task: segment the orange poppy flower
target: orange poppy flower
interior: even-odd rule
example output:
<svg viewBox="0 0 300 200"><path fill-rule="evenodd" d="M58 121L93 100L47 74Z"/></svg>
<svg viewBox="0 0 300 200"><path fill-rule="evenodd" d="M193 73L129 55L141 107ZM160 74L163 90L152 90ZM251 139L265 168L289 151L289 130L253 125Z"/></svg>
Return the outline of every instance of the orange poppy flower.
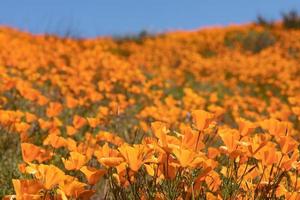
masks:
<svg viewBox="0 0 300 200"><path fill-rule="evenodd" d="M240 137L240 135L238 131L234 129L222 129L224 130L220 130L218 134L220 134L219 135L223 141L225 145L220 148L220 150L222 150L226 153L227 153L232 157L234 158L240 154L239 150L237 148L239 143Z"/></svg>
<svg viewBox="0 0 300 200"><path fill-rule="evenodd" d="M201 131L207 128L208 128L209 124L214 120L214 115L208 112L201 110L194 110L192 113L192 117L196 128Z"/></svg>
<svg viewBox="0 0 300 200"><path fill-rule="evenodd" d="M176 157L176 158L179 162L180 166L184 168L189 167L196 167L200 165L200 164L204 162L204 158L201 158L200 155L191 150L186 149L182 148L177 148L179 149L173 149L173 152Z"/></svg>
<svg viewBox="0 0 300 200"><path fill-rule="evenodd" d="M65 180L65 175L63 171L53 165L46 165L42 164L38 165L33 165L31 164L30 166L26 167L26 171L29 173L34 175L39 182L45 189L50 190L58 186L61 182Z"/></svg>
<svg viewBox="0 0 300 200"><path fill-rule="evenodd" d="M72 109L73 108L77 106L78 105L78 101L72 97L71 96L67 96L66 99L66 103L67 107Z"/></svg>
<svg viewBox="0 0 300 200"><path fill-rule="evenodd" d="M67 160L63 158L62 159L63 162L66 169L69 170L78 170L88 161L86 157L86 156L83 155L77 152L70 152L70 156Z"/></svg>
<svg viewBox="0 0 300 200"><path fill-rule="evenodd" d="M90 127L95 128L96 128L97 125L99 125L100 121L98 118L87 118L87 120L89 124Z"/></svg>
<svg viewBox="0 0 300 200"><path fill-rule="evenodd" d="M106 172L106 170L104 169L98 169L90 167L85 166L81 168L80 171L85 174L85 175L87 179L89 184L94 185L95 185Z"/></svg>
<svg viewBox="0 0 300 200"><path fill-rule="evenodd" d="M183 147L193 149L193 150L198 152L199 151L205 147L204 143L202 142L204 134L199 131L195 131L190 127L185 126L184 129L182 126L182 135L183 133L182 140L182 145Z"/></svg>
<svg viewBox="0 0 300 200"><path fill-rule="evenodd" d="M58 148L67 146L67 140L64 138L53 134L49 134L47 138L43 141L43 145L50 145L55 148L57 149Z"/></svg>
<svg viewBox="0 0 300 200"><path fill-rule="evenodd" d="M169 130L167 128L165 123L159 122L154 122L150 124L154 134L158 140L158 145L165 151L169 153L171 152L173 148L178 148L181 144L179 139L173 136L167 135L168 132L169 134Z"/></svg>
<svg viewBox="0 0 300 200"><path fill-rule="evenodd" d="M100 149L95 151L94 154L97 158L97 159L100 163L106 167L114 167L118 165L124 161L124 160L120 155L120 153L116 150L109 148L108 144L106 142L105 145Z"/></svg>
<svg viewBox="0 0 300 200"><path fill-rule="evenodd" d="M22 180L14 179L12 180L14 188L14 189L16 193L16 199L28 200L32 199L33 200L37 200L41 198L42 197L40 193L41 190L45 188L40 184L40 182L36 180Z"/></svg>
<svg viewBox="0 0 300 200"><path fill-rule="evenodd" d="M21 141L24 142L22 141L26 141L28 140L28 136L27 133L30 127L30 125L24 122L18 122L20 123L15 123L15 127L16 131L20 134Z"/></svg>
<svg viewBox="0 0 300 200"><path fill-rule="evenodd" d="M278 136L283 136L287 134L288 132L289 124L285 122L281 122L275 119L268 119L270 120L265 120L261 122L261 127L267 130L272 135L277 137Z"/></svg>
<svg viewBox="0 0 300 200"><path fill-rule="evenodd" d="M144 145L138 145L130 146L127 144L123 144L123 145L118 148L118 149L123 157L127 163L130 169L135 172L139 170L139 169L146 160L149 159L150 155L151 155L150 152L152 150L146 149Z"/></svg>
<svg viewBox="0 0 300 200"><path fill-rule="evenodd" d="M239 118L238 123L239 127L240 135L244 137L245 136L249 135L250 134L254 131L257 126L256 124L242 118Z"/></svg>
<svg viewBox="0 0 300 200"><path fill-rule="evenodd" d="M87 192L85 189L86 184L78 181L75 177L70 176L66 175L64 179L60 182L59 189L61 190L60 194L61 193L65 196L72 197L76 199L77 199L81 196L80 195ZM95 191L91 192L94 193L94 192Z"/></svg>
<svg viewBox="0 0 300 200"><path fill-rule="evenodd" d="M78 115L75 115L73 119L73 125L75 129L79 129L84 126L87 122L88 121L84 118Z"/></svg>
<svg viewBox="0 0 300 200"><path fill-rule="evenodd" d="M61 104L57 102L50 102L50 103L47 109L46 110L47 117L51 118L54 117L58 117L56 116L60 115L61 112L63 108Z"/></svg>
<svg viewBox="0 0 300 200"><path fill-rule="evenodd" d="M110 133L105 131L100 131L96 136L96 140L99 141L103 141L108 142L115 145L119 146L123 144L124 142L124 140L120 137L115 134Z"/></svg>
<svg viewBox="0 0 300 200"><path fill-rule="evenodd" d="M255 157L260 160L261 160L262 165L266 166L274 164L278 162L279 162L279 156L280 152L277 152L275 146L277 145L271 142L269 142L259 151L258 152Z"/></svg>
<svg viewBox="0 0 300 200"><path fill-rule="evenodd" d="M37 120L37 117L35 115L28 112L25 113L26 118L26 122L29 123L31 123Z"/></svg>
<svg viewBox="0 0 300 200"><path fill-rule="evenodd" d="M34 145L30 143L23 143L21 144L22 154L23 160L26 162L33 162L31 161L36 160L40 163L48 160L51 159L53 154L50 152L46 151L46 150Z"/></svg>
<svg viewBox="0 0 300 200"><path fill-rule="evenodd" d="M282 153L284 154L288 154L296 149L297 149L298 145L298 142L296 140L289 136L282 136L276 139L280 140L278 142L280 146L281 150Z"/></svg>
<svg viewBox="0 0 300 200"><path fill-rule="evenodd" d="M266 139L265 135L261 134L260 135L256 134L256 135L253 136L255 137L250 138L250 140L248 144L250 144L247 147L249 152L251 156L253 156L263 148L267 143L267 137Z"/></svg>
<svg viewBox="0 0 300 200"><path fill-rule="evenodd" d="M76 134L77 130L77 129L72 126L67 125L69 126L66 127L67 131L67 135L72 136Z"/></svg>

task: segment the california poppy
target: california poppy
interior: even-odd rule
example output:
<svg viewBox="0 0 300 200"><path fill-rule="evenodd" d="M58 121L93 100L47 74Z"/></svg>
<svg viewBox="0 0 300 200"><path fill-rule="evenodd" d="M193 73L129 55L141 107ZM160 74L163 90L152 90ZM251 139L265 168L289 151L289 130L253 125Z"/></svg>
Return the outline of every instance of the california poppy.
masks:
<svg viewBox="0 0 300 200"><path fill-rule="evenodd" d="M62 158L62 160L66 169L69 170L78 170L88 161L86 157L86 156L83 155L77 152L70 152L70 157L67 159Z"/></svg>
<svg viewBox="0 0 300 200"><path fill-rule="evenodd" d="M42 148L37 146L30 143L23 143L21 144L22 154L23 160L26 162L33 162L31 161L36 160L40 163L48 160L51 159L51 158L53 154L50 152L49 152Z"/></svg>
<svg viewBox="0 0 300 200"><path fill-rule="evenodd" d="M90 167L84 166L79 170L84 173L87 179L89 184L94 185L95 185L106 172L106 170L104 169L98 169Z"/></svg>
<svg viewBox="0 0 300 200"><path fill-rule="evenodd" d="M195 126L197 129L202 131L202 130L206 129L209 125L214 119L214 115L208 112L201 110L195 110L192 112L192 116Z"/></svg>

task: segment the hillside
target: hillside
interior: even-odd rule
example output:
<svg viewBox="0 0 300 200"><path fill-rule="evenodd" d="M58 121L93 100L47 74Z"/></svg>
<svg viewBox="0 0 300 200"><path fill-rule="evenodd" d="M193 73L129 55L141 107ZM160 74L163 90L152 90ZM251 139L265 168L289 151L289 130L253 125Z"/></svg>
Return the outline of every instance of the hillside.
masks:
<svg viewBox="0 0 300 200"><path fill-rule="evenodd" d="M252 24L223 27L214 27L191 31L177 31L153 35L146 35L120 38L102 37L90 39L64 38L52 35L35 35L4 27L0 29L0 196L17 194L16 198L71 199L133 199L192 199L198 197L202 199L281 199L299 199L300 181L298 175L299 166L300 96L300 30L286 29L279 24L271 28Z"/></svg>

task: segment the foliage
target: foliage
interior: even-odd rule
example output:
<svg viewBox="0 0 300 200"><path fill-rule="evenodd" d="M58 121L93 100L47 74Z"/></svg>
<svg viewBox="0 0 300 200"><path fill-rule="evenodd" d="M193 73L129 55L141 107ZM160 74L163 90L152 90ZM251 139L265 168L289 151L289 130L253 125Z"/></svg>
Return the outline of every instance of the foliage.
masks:
<svg viewBox="0 0 300 200"><path fill-rule="evenodd" d="M298 11L293 10L287 13L284 13L282 14L283 22L284 27L288 29L299 29L300 27L300 17L298 13L296 12Z"/></svg>
<svg viewBox="0 0 300 200"><path fill-rule="evenodd" d="M251 30L249 32L245 33L237 32L233 32L228 34L225 39L225 44L229 47L234 47L241 46L242 50L249 51L253 53L258 53L264 49L269 47L275 44L276 40L276 38L268 31L267 30L258 32L259 31L255 31Z"/></svg>

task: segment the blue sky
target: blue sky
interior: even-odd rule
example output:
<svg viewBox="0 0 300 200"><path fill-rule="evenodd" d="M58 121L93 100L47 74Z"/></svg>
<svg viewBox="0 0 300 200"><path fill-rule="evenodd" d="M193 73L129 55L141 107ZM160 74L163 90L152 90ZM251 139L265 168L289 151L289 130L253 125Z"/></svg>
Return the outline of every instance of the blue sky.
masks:
<svg viewBox="0 0 300 200"><path fill-rule="evenodd" d="M180 29L193 29L205 26L218 25L226 25L234 23L242 23L251 21L255 19L257 14L261 14L271 19L279 19L281 13L293 9L300 10L300 0L147 0L48 0L1 0L0 9L0 25L7 25L35 33L54 33L63 35L70 31L74 36L87 37L94 37L100 35L121 35L138 33L143 30L147 30L151 32L159 32Z"/></svg>

